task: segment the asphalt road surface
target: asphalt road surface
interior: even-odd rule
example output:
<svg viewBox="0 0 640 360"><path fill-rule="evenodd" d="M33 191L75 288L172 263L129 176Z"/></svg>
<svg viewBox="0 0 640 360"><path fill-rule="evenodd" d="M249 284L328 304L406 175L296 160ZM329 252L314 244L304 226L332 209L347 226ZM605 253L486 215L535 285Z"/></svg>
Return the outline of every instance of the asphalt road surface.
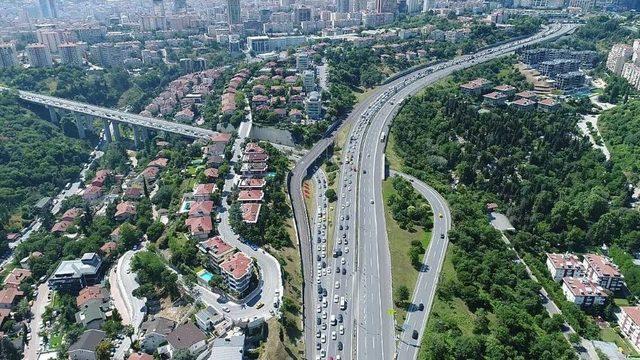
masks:
<svg viewBox="0 0 640 360"><path fill-rule="evenodd" d="M344 124L354 124L350 131L348 143L343 148L343 161L339 186L336 226L342 225L346 230L336 232L336 238L345 237L350 243L350 252L346 253L345 246L334 242L334 250L339 249L344 253L337 258L345 257L345 265L354 275L341 280L334 288L352 296L346 311L339 311L344 320L345 334L353 335L328 343L326 355L343 358L392 359L396 351L393 317L389 312L392 308L390 259L385 226L381 190L384 160L383 154L389 125L403 99L453 72L509 54L521 47L557 37L574 30L575 24L553 24L532 37L498 46L415 71L374 90L371 95L355 106ZM309 305L312 297L313 265L311 232L308 223L302 195L301 184L310 167L334 139L335 132L316 144L306 156L294 168L289 186L301 249L305 282L305 339L307 354L312 354L313 339L314 307ZM343 350L337 350L337 341L342 342ZM355 258L353 249L358 250ZM330 316L337 313L332 309Z"/></svg>
<svg viewBox="0 0 640 360"><path fill-rule="evenodd" d="M448 244L448 232L451 228L452 220L449 207L445 199L435 190L419 180L409 175L401 173L393 173L405 178L410 181L415 189L427 200L431 207L434 215L434 223L432 231L432 237L427 250L423 259L423 266L419 275L407 316L402 327L403 331L400 335L397 352L399 359L416 359L423 331L427 322L436 292L437 285ZM414 340L413 335L414 330L418 332L418 338ZM420 304L423 304L424 310L420 311Z"/></svg>

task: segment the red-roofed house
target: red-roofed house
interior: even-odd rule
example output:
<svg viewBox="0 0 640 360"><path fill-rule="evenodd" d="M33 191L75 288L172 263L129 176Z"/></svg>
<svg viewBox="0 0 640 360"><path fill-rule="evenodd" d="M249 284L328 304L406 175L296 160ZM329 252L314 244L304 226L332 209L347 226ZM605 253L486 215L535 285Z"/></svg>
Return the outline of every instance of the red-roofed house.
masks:
<svg viewBox="0 0 640 360"><path fill-rule="evenodd" d="M106 302L109 298L109 293L103 286L99 285L93 285L84 288L80 290L78 295L76 299L77 306L80 308L87 303L92 300L96 300L102 303Z"/></svg>
<svg viewBox="0 0 640 360"><path fill-rule="evenodd" d="M266 151L256 143L252 142L245 145L244 154L259 153L265 153Z"/></svg>
<svg viewBox="0 0 640 360"><path fill-rule="evenodd" d="M215 133L217 134L211 136L211 138L210 138L213 143L222 143L226 144L230 141L231 137L231 134L227 133Z"/></svg>
<svg viewBox="0 0 640 360"><path fill-rule="evenodd" d="M508 97L506 94L499 92L493 92L483 95L484 101L485 104L491 106L500 106L505 104Z"/></svg>
<svg viewBox="0 0 640 360"><path fill-rule="evenodd" d="M156 180L159 173L159 169L157 167L153 166L148 166L150 167L145 168L141 175L150 183L152 183Z"/></svg>
<svg viewBox="0 0 640 360"><path fill-rule="evenodd" d="M6 287L10 287L19 288L21 283L32 275L31 271L24 269L14 268L10 274L5 279L4 283Z"/></svg>
<svg viewBox="0 0 640 360"><path fill-rule="evenodd" d="M264 192L261 190L241 190L238 195L238 201L243 202L260 202L263 200L264 196Z"/></svg>
<svg viewBox="0 0 640 360"><path fill-rule="evenodd" d="M168 159L166 158L159 157L149 163L148 166L152 166L160 168L165 168L168 164Z"/></svg>
<svg viewBox="0 0 640 360"><path fill-rule="evenodd" d="M229 288L241 294L245 292L248 288L252 273L253 267L253 260L244 253L242 252L237 252L226 261L220 264L221 273L224 276L225 282Z"/></svg>
<svg viewBox="0 0 640 360"><path fill-rule="evenodd" d="M154 359L153 356L142 352L136 352L129 355L128 360L152 360Z"/></svg>
<svg viewBox="0 0 640 360"><path fill-rule="evenodd" d="M243 162L248 162L252 163L261 162L265 162L269 159L269 155L265 153L245 153L243 156Z"/></svg>
<svg viewBox="0 0 640 360"><path fill-rule="evenodd" d="M84 190L82 197L84 201L91 202L98 200L101 197L103 193L102 191L102 187L91 185Z"/></svg>
<svg viewBox="0 0 640 360"><path fill-rule="evenodd" d="M73 221L63 220L54 224L51 230L52 233L58 233L56 234L65 233L71 225L73 225Z"/></svg>
<svg viewBox="0 0 640 360"><path fill-rule="evenodd" d="M82 213L82 209L80 208L71 208L66 211L61 218L61 220L71 221L72 222L79 217Z"/></svg>
<svg viewBox="0 0 640 360"><path fill-rule="evenodd" d="M521 110L532 110L535 108L536 102L532 100L524 98L521 98L511 102L511 105Z"/></svg>
<svg viewBox="0 0 640 360"><path fill-rule="evenodd" d="M481 95L485 91L490 88L491 82L483 78L478 78L467 83L460 85L462 92L473 95Z"/></svg>
<svg viewBox="0 0 640 360"><path fill-rule="evenodd" d="M515 94L516 90L516 88L510 85L502 84L504 85L499 85L493 88L493 90L504 93L509 96L513 96Z"/></svg>
<svg viewBox="0 0 640 360"><path fill-rule="evenodd" d="M124 195L125 198L134 200L139 199L142 197L144 191L142 188L135 186L130 186L125 190Z"/></svg>
<svg viewBox="0 0 640 360"><path fill-rule="evenodd" d="M126 201L119 203L116 207L116 212L114 216L117 221L123 221L134 218L136 214L136 204L130 201Z"/></svg>
<svg viewBox="0 0 640 360"><path fill-rule="evenodd" d="M21 291L16 288L12 287L7 287L7 288L0 290L0 309L10 309L17 304L20 299L24 296L24 292Z"/></svg>
<svg viewBox="0 0 640 360"><path fill-rule="evenodd" d="M618 319L620 330L623 334L633 345L636 349L640 349L640 306L634 306L632 307L621 307L620 310L621 310L620 315Z"/></svg>
<svg viewBox="0 0 640 360"><path fill-rule="evenodd" d="M194 197L196 201L202 201L209 200L211 199L211 195L217 190L217 188L216 184L210 183L206 183L208 184L197 184L194 189L193 194Z"/></svg>
<svg viewBox="0 0 640 360"><path fill-rule="evenodd" d="M256 176L261 176L265 174L268 168L268 166L266 162L262 162L258 163L243 163L241 168L241 172L243 176L247 177Z"/></svg>
<svg viewBox="0 0 640 360"><path fill-rule="evenodd" d="M252 189L262 189L266 184L266 180L262 178L244 178L240 181L239 186L239 188L243 190Z"/></svg>
<svg viewBox="0 0 640 360"><path fill-rule="evenodd" d="M559 282L565 277L582 277L584 273L584 267L576 255L567 253L563 254L551 253L547 253L546 265L554 281Z"/></svg>
<svg viewBox="0 0 640 360"><path fill-rule="evenodd" d="M91 185L99 187L102 187L109 177L111 173L107 170L100 170L96 172L96 173L93 180L92 179Z"/></svg>
<svg viewBox="0 0 640 360"><path fill-rule="evenodd" d="M259 216L261 208L261 203L242 203L241 206L242 215L244 223L257 223Z"/></svg>
<svg viewBox="0 0 640 360"><path fill-rule="evenodd" d="M206 201L197 201L192 203L188 213L190 217L209 217L213 209L214 205L212 201L208 200Z"/></svg>
<svg viewBox="0 0 640 360"><path fill-rule="evenodd" d="M584 256L583 264L585 268L585 276L592 281L604 288L614 292L621 289L624 284L622 275L615 264L611 262L611 260L603 256L592 254L588 254Z"/></svg>
<svg viewBox="0 0 640 360"><path fill-rule="evenodd" d="M109 241L104 244L100 247L100 251L104 258L116 251L117 247L117 243L113 241Z"/></svg>
<svg viewBox="0 0 640 360"><path fill-rule="evenodd" d="M563 277L562 289L564 294L568 301L580 306L586 307L594 305L602 305L606 302L607 295L604 289L588 279L585 278Z"/></svg>
<svg viewBox="0 0 640 360"><path fill-rule="evenodd" d="M526 90L528 91L523 91L516 94L515 93L516 97L521 98L527 98L533 100L534 100L537 98L537 94L535 92Z"/></svg>
<svg viewBox="0 0 640 360"><path fill-rule="evenodd" d="M559 105L555 100L548 98L544 98L546 99L539 100L538 103L538 108L542 111L550 112L554 111L558 109Z"/></svg>
<svg viewBox="0 0 640 360"><path fill-rule="evenodd" d="M197 246L199 250L207 256L210 265L215 272L219 273L220 271L219 265L223 262L227 260L231 254L235 251L235 247L232 246L227 243L219 236L215 236L199 243Z"/></svg>
<svg viewBox="0 0 640 360"><path fill-rule="evenodd" d="M204 170L204 175L206 176L208 180L214 180L218 178L219 177L219 173L218 169L214 168L208 168Z"/></svg>
<svg viewBox="0 0 640 360"><path fill-rule="evenodd" d="M208 238L213 229L212 219L208 216L203 217L192 217L185 220L185 224L189 230L190 234L194 237L200 239L204 239Z"/></svg>

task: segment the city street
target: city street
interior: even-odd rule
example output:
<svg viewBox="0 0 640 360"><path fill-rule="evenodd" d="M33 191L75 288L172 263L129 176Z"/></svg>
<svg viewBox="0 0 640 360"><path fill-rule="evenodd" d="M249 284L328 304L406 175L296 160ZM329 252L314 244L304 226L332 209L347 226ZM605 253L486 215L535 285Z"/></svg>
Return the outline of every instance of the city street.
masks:
<svg viewBox="0 0 640 360"><path fill-rule="evenodd" d="M31 333L31 339L25 347L25 359L30 360L35 360L38 358L40 338L39 334L42 321L42 316L46 307L49 303L49 297L50 291L46 282L39 285L37 289L38 291L38 295L34 301L31 311L33 316L30 323Z"/></svg>

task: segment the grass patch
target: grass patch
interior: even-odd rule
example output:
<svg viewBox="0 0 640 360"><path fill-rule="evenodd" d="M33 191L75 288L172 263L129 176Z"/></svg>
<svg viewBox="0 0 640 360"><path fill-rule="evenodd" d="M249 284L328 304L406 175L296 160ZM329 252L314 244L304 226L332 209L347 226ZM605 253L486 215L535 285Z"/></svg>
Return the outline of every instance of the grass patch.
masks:
<svg viewBox="0 0 640 360"><path fill-rule="evenodd" d="M395 132L391 132L388 138L388 142L387 146L385 150L385 158L390 168L397 171L401 170L403 165L403 161L401 157L395 152L396 136Z"/></svg>
<svg viewBox="0 0 640 360"><path fill-rule="evenodd" d="M304 347L302 336L301 321L301 314L294 314L285 312L282 319L277 319L273 318L267 321L268 327L268 335L266 341L262 344L259 359L297 359L302 358ZM282 267L284 292L283 297L292 300L302 312L302 287L303 281L299 251L295 230L292 219L288 219L286 229L292 241L292 246L283 248L279 250L268 249L279 261Z"/></svg>
<svg viewBox="0 0 640 360"><path fill-rule="evenodd" d="M431 237L431 231L425 231L419 227L413 232L411 232L401 229L398 224L393 218L389 207L385 205L385 216L387 233L390 250L392 279L392 291L395 296L398 287L406 286L412 296L419 273L419 271L412 266L408 251L411 246L411 242L415 240L421 241L426 250ZM396 193L391 180L387 180L383 182L383 196L385 204L390 196ZM394 305L396 312L396 320L397 324L402 324L406 316L406 309L398 307Z"/></svg>
<svg viewBox="0 0 640 360"><path fill-rule="evenodd" d="M59 348L62 342L62 336L63 335L55 333L57 334L52 334L49 338L49 344L50 348L55 349Z"/></svg>
<svg viewBox="0 0 640 360"><path fill-rule="evenodd" d="M605 328L600 330L600 336L603 341L615 343L618 347L625 355L632 356L637 356L639 355L628 341L619 335L617 328Z"/></svg>

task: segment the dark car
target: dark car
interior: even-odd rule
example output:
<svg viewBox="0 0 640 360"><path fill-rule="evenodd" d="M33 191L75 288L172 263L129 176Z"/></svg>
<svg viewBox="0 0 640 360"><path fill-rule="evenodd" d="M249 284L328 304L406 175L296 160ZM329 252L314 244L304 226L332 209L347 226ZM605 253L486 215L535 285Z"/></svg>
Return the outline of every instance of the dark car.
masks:
<svg viewBox="0 0 640 360"><path fill-rule="evenodd" d="M343 318L342 314L338 314L338 322L341 323L343 322Z"/></svg>
<svg viewBox="0 0 640 360"><path fill-rule="evenodd" d="M337 266L336 269L336 273L340 273L340 271L341 271L339 266Z"/></svg>
<svg viewBox="0 0 640 360"><path fill-rule="evenodd" d="M342 275L346 275L346 268L342 268Z"/></svg>
<svg viewBox="0 0 640 360"><path fill-rule="evenodd" d="M338 350L341 351L343 350L343 346L342 342L338 342L337 347Z"/></svg>
<svg viewBox="0 0 640 360"><path fill-rule="evenodd" d="M416 330L414 330L412 334L412 338L416 340L418 339L418 331Z"/></svg>
<svg viewBox="0 0 640 360"><path fill-rule="evenodd" d="M320 343L316 343L316 349L319 350L321 349L321 344Z"/></svg>
<svg viewBox="0 0 640 360"><path fill-rule="evenodd" d="M327 288L323 289L323 296L326 297L327 297L327 289L325 289Z"/></svg>
<svg viewBox="0 0 640 360"><path fill-rule="evenodd" d="M325 261L321 261L323 262L321 264L322 268L326 268L327 265Z"/></svg>
<svg viewBox="0 0 640 360"><path fill-rule="evenodd" d="M340 225L339 228L339 230L343 230L343 225Z"/></svg>
<svg viewBox="0 0 640 360"><path fill-rule="evenodd" d="M422 303L420 303L418 307L419 312L420 311L424 311L424 304Z"/></svg>
<svg viewBox="0 0 640 360"><path fill-rule="evenodd" d="M320 284L318 287L318 294L322 294L323 292L322 286Z"/></svg>
<svg viewBox="0 0 640 360"><path fill-rule="evenodd" d="M321 261L321 255L317 255L317 261Z"/></svg>
<svg viewBox="0 0 640 360"><path fill-rule="evenodd" d="M444 239L445 237L444 233L441 233L440 236L441 239Z"/></svg>
<svg viewBox="0 0 640 360"><path fill-rule="evenodd" d="M317 325L321 325L321 318L319 317L318 316L316 320L317 324Z"/></svg>

